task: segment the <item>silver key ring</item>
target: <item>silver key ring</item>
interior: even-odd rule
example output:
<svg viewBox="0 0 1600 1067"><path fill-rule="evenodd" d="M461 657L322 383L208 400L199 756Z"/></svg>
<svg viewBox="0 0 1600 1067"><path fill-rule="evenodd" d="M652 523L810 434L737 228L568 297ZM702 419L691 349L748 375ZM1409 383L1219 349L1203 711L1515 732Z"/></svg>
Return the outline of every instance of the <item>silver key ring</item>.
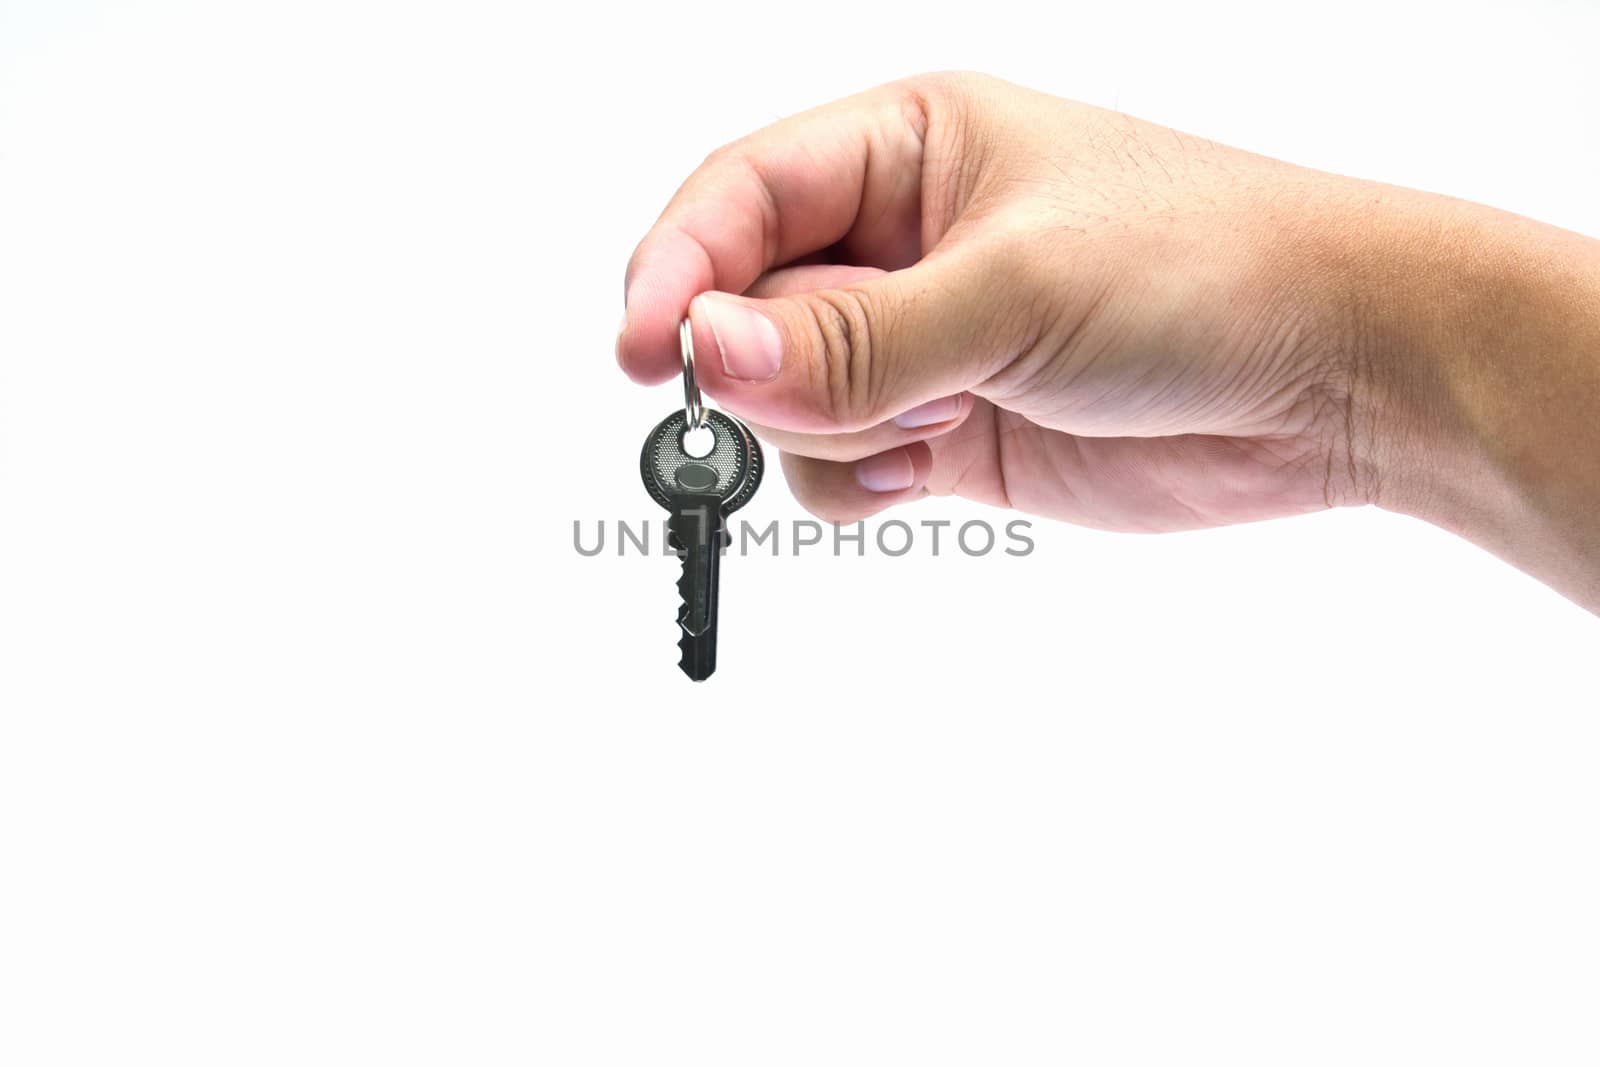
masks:
<svg viewBox="0 0 1600 1067"><path fill-rule="evenodd" d="M705 409L695 377L694 362L694 350L691 319L686 317L681 320L679 329L686 419L686 427L691 430L704 428L707 424Z"/></svg>

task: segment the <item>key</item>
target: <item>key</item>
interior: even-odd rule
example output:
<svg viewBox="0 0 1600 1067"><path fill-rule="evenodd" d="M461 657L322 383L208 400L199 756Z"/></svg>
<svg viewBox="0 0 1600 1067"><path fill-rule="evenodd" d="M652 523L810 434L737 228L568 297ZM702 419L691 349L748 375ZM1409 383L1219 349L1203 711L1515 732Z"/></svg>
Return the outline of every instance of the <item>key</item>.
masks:
<svg viewBox="0 0 1600 1067"><path fill-rule="evenodd" d="M681 558L682 573L678 581L681 669L691 680L703 681L715 671L721 550L728 542L725 518L748 501L759 485L763 470L763 456L755 436L740 421L722 412L703 408L699 410L713 436L710 450L700 457L690 455L685 444L690 416L685 410L675 411L654 428L642 448L640 464L644 485L652 497L668 511L669 544Z"/></svg>

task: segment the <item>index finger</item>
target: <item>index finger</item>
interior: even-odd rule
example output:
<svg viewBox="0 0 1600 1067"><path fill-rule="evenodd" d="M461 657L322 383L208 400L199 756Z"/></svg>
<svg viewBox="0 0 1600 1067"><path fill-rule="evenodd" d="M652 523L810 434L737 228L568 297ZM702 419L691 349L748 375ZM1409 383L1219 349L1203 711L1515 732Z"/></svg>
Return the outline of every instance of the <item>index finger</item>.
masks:
<svg viewBox="0 0 1600 1067"><path fill-rule="evenodd" d="M913 264L922 253L921 199L923 144L928 124L926 99L910 82L890 84L789 118L714 152L685 182L632 255L625 279L625 322L617 341L617 361L631 378L649 384L664 381L680 370L677 327L694 296L711 288L740 294L770 268L837 244L850 262L891 270Z"/></svg>

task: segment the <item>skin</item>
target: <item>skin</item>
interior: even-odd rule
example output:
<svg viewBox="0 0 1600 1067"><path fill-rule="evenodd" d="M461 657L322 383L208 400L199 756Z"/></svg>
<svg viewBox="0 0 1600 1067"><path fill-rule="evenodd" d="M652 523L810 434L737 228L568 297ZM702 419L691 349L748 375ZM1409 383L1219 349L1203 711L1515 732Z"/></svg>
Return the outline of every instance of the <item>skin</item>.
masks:
<svg viewBox="0 0 1600 1067"><path fill-rule="evenodd" d="M1130 532L1182 530L1368 503L1416 515L1477 542L1589 608L1600 612L1600 242L1478 205L1302 168L972 73L913 77L791 118L714 152L680 189L630 259L617 358L630 378L654 385L679 374L677 323L689 311L701 387L782 451L782 466L798 500L823 519L851 522L896 504L947 493L1075 523Z"/></svg>

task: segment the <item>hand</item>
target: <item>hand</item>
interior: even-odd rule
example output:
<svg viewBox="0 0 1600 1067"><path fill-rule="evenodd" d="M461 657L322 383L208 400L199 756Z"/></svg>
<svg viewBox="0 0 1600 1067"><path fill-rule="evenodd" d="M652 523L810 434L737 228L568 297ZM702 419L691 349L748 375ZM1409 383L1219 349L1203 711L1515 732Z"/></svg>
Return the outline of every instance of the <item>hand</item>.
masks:
<svg viewBox="0 0 1600 1067"><path fill-rule="evenodd" d="M913 78L794 117L713 153L680 190L630 261L618 361L635 380L658 383L678 373L676 322L690 308L702 387L778 446L795 496L820 517L846 521L928 494L953 494L1093 526L1148 531L1187 529L1379 500L1448 525L1480 504L1442 490L1433 475L1448 468L1471 477L1486 449L1474 432L1474 401L1448 382L1453 360L1482 347L1493 328L1471 333L1446 313L1487 292L1506 295L1494 248L1527 249L1536 229L1547 248L1582 240L1473 205L1311 171L984 77L964 74ZM1514 513L1512 478L1477 473ZM1595 279L1591 241L1579 255L1584 285Z"/></svg>
<svg viewBox="0 0 1600 1067"><path fill-rule="evenodd" d="M1339 194L1339 181L1109 113L965 74L903 82L791 119L714 154L685 185L632 259L619 358L632 377L655 382L677 373L675 322L700 291L720 290L692 301L701 386L778 445L795 495L819 516L847 521L926 493L953 493L1071 521L1120 529L1167 530L1248 520L1368 499L1372 481L1351 416L1352 366L1306 286L1337 281L1307 276L1317 249L1306 239L1300 269L1285 270L1285 230Z"/></svg>

